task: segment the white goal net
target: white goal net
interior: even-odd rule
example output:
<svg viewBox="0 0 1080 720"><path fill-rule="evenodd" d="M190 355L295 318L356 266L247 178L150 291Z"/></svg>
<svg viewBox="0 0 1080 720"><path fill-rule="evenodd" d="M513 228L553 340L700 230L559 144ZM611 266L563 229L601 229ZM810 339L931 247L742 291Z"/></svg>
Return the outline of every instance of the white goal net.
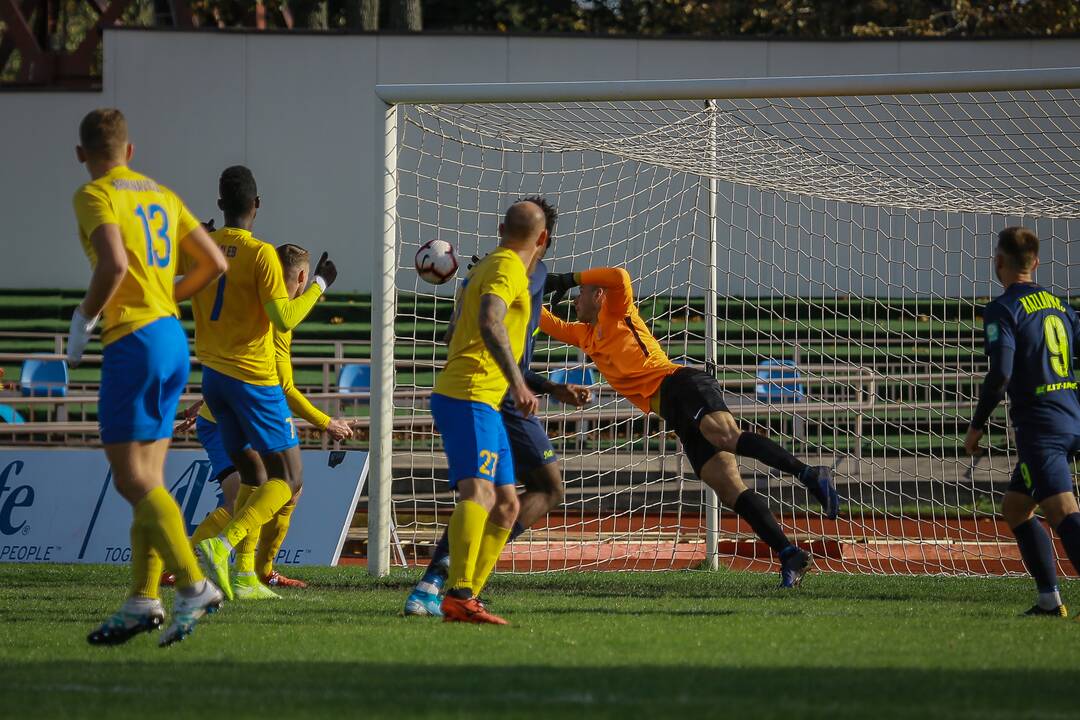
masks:
<svg viewBox="0 0 1080 720"><path fill-rule="evenodd" d="M752 99L402 104L394 110L393 235L397 260L391 514L409 562L423 562L454 507L440 441L431 421L427 396L447 351L441 340L457 283L434 288L412 270L414 250L433 237L451 242L464 260L495 248L499 220L510 203L523 195L544 194L560 211L547 264L552 273L615 265L629 270L641 314L674 361L714 370L743 429L769 434L809 463L836 466L844 505L838 522L825 520L802 487L750 461L739 460L744 480L768 498L787 532L815 553L818 568L872 573L1002 573L1022 570L1009 530L995 520L995 509L1015 462L1003 409L991 421L989 455L974 466L963 454L961 441L986 367L981 341L981 307L998 291L990 266L996 231L1011 224L1032 226L1044 241L1037 281L1068 297L1080 278L1080 253L1069 242L1080 229L1080 89ZM539 335L533 364L538 371L592 381L596 400L582 411L541 400L541 414L562 461L567 496L562 506L507 548L502 567L519 570L770 566L769 550L701 485L662 422L617 397L578 351ZM569 302L554 311L572 318Z"/></svg>

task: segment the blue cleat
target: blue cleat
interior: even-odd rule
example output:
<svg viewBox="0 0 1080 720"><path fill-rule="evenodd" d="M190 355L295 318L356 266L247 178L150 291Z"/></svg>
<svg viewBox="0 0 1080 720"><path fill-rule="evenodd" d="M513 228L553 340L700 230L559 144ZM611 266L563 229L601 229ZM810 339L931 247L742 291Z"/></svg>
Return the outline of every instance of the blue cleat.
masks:
<svg viewBox="0 0 1080 720"><path fill-rule="evenodd" d="M808 552L794 546L790 546L781 553L781 568L780 572L781 582L780 588L793 588L799 586L804 575L808 572L812 565L812 557Z"/></svg>
<svg viewBox="0 0 1080 720"><path fill-rule="evenodd" d="M826 516L830 519L836 519L838 515L840 502L833 475L832 469L827 466L815 466L806 468L799 480L807 487L810 493L821 505Z"/></svg>
<svg viewBox="0 0 1080 720"><path fill-rule="evenodd" d="M441 603L441 599L439 595L435 593L426 592L415 587L406 600L404 608L404 615L407 617L442 617Z"/></svg>

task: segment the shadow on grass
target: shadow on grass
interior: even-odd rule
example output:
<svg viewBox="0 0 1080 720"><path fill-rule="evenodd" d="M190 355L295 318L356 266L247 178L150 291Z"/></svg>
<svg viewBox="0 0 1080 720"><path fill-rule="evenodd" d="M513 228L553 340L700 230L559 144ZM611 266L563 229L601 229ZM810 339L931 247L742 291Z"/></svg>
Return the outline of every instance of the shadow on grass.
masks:
<svg viewBox="0 0 1080 720"><path fill-rule="evenodd" d="M104 651L98 661L86 662L0 663L0 699L6 717L103 717L114 718L181 715L197 717L298 716L559 718L564 717L763 717L880 718L904 717L1005 718L1021 714L1068 714L1075 711L1075 700L1067 693L1031 692L1036 688L1063 688L1076 679L1072 671L980 671L795 667L789 668L677 667L642 664L617 667L488 666L466 663L449 667L357 662L197 662L187 652L149 663L126 662L121 651Z"/></svg>

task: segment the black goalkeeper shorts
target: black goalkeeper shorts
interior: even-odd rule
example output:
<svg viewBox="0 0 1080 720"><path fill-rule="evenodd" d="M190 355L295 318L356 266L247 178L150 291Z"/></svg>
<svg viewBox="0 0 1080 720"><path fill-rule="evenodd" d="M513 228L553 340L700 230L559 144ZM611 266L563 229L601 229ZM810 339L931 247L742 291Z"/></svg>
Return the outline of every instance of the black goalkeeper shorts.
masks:
<svg viewBox="0 0 1080 720"><path fill-rule="evenodd" d="M678 437L683 445L683 449L699 479L703 465L719 452L701 433L698 426L702 417L716 411L728 411L720 386L713 376L701 370L693 368L682 368L666 378L660 385L660 415Z"/></svg>

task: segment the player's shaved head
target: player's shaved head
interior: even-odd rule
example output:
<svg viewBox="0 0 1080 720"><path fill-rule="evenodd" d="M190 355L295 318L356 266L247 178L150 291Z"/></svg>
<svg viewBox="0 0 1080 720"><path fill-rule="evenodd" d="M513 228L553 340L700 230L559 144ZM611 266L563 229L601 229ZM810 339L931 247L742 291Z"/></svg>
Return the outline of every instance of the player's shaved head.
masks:
<svg viewBox="0 0 1080 720"><path fill-rule="evenodd" d="M523 243L535 239L540 233L546 229L546 217L544 211L537 203L527 200L516 202L508 209L503 222L503 238L512 243Z"/></svg>
<svg viewBox="0 0 1080 720"><path fill-rule="evenodd" d="M1019 272L1028 272L1035 266L1039 253L1039 240L1036 234L1030 229L1020 226L1013 226L1000 231L998 236L997 253L1012 270Z"/></svg>
<svg viewBox="0 0 1080 720"><path fill-rule="evenodd" d="M87 156L96 160L107 160L122 159L127 151L128 143L128 132L126 120L122 112L114 108L101 108L90 111L82 120L79 127L80 147Z"/></svg>
<svg viewBox="0 0 1080 720"><path fill-rule="evenodd" d="M251 170L244 166L238 165L226 168L222 173L219 180L219 206L227 218L244 216L251 212L256 206L258 195L257 185Z"/></svg>

